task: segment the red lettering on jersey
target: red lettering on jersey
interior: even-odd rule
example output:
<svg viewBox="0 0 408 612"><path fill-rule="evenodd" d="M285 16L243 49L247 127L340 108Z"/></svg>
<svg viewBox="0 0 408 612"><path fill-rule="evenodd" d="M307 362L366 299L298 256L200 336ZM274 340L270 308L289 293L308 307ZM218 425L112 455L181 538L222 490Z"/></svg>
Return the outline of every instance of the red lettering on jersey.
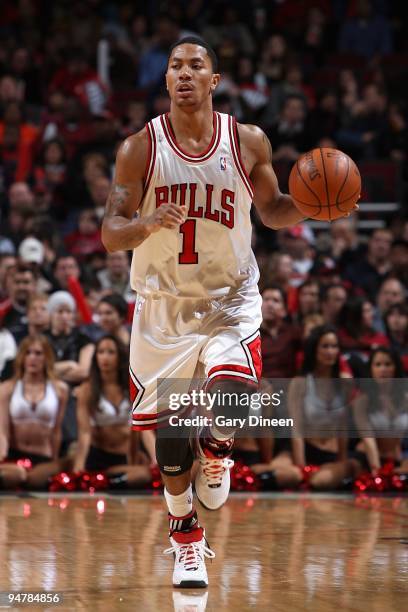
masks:
<svg viewBox="0 0 408 612"><path fill-rule="evenodd" d="M164 204L168 203L169 199L169 189L166 185L161 187L156 187L155 189L156 201L156 208L160 207L163 203Z"/></svg>
<svg viewBox="0 0 408 612"><path fill-rule="evenodd" d="M198 254L195 250L196 226L196 221L192 219L187 219L182 225L181 223L179 230L182 235L182 249L180 254L179 252L179 264L198 264Z"/></svg>
<svg viewBox="0 0 408 612"><path fill-rule="evenodd" d="M197 184L195 183L191 183L189 184L190 192L190 203L188 213L188 217L197 218L202 218L203 216L203 208L204 207L200 206L196 208L196 196Z"/></svg>
<svg viewBox="0 0 408 612"><path fill-rule="evenodd" d="M177 195L179 187L178 183L174 185L171 185L171 202L172 204L176 204L177 202Z"/></svg>
<svg viewBox="0 0 408 612"><path fill-rule="evenodd" d="M180 200L179 205L181 206L185 206L186 194L187 188L187 184L185 183L179 185L180 189Z"/></svg>
<svg viewBox="0 0 408 612"><path fill-rule="evenodd" d="M212 196L214 188L213 185L207 184L206 185L206 207L204 217L207 219L219 222L219 211L217 210L213 211L212 208Z"/></svg>
<svg viewBox="0 0 408 612"><path fill-rule="evenodd" d="M220 222L231 230L234 226L234 208L232 205L235 199L235 193L227 189L223 189L221 195L221 205L222 209L227 212L222 212Z"/></svg>

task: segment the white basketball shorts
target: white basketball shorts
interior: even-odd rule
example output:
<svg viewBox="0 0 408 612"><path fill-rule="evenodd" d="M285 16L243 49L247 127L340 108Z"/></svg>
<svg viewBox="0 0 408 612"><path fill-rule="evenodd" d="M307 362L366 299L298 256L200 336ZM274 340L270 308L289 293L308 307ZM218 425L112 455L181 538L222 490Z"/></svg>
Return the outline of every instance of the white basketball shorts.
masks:
<svg viewBox="0 0 408 612"><path fill-rule="evenodd" d="M138 296L135 307L130 346L130 391L132 406L132 428L138 430L151 429L166 425L171 414L180 414L187 409L171 410L160 399L157 392L158 380L165 382L167 396L173 389L178 392L184 380L186 385L193 379L206 379L208 384L220 379L233 379L257 386L261 373L262 365L259 329L261 321L261 299L257 286L253 285L241 289L238 293L218 299L201 300L172 297L145 297Z"/></svg>

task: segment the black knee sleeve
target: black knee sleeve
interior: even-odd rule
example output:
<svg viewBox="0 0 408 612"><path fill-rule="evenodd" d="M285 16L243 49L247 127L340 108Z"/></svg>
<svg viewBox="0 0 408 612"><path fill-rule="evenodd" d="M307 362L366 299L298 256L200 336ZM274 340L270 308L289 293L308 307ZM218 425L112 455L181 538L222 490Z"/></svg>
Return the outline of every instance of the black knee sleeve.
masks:
<svg viewBox="0 0 408 612"><path fill-rule="evenodd" d="M191 469L194 457L189 438L187 435L184 437L174 437L174 429L170 427L173 437L165 437L166 433L164 430L159 430L157 434L156 443L156 458L161 472L168 476L178 476Z"/></svg>

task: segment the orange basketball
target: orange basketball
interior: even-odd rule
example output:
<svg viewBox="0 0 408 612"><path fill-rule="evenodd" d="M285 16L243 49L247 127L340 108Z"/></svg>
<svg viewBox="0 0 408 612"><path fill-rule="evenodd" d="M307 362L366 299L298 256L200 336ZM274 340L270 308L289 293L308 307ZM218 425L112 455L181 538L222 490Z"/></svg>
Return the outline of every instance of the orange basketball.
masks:
<svg viewBox="0 0 408 612"><path fill-rule="evenodd" d="M361 179L359 171L353 160L346 154L339 150L331 148L316 148L302 155L292 168L289 179L289 192L297 208L307 217L320 220L331 221L344 216L348 212L352 211L360 196L361 186Z"/></svg>

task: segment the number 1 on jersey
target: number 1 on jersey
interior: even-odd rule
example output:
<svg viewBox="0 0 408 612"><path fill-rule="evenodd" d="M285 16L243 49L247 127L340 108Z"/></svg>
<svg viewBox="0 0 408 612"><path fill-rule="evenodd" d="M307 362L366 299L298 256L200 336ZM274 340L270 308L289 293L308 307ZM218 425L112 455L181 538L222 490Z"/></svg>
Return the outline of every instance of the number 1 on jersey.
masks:
<svg viewBox="0 0 408 612"><path fill-rule="evenodd" d="M184 223L180 225L180 231L182 235L182 249L179 255L179 264L198 264L198 254L195 250L195 242L196 220L192 219L187 219Z"/></svg>

